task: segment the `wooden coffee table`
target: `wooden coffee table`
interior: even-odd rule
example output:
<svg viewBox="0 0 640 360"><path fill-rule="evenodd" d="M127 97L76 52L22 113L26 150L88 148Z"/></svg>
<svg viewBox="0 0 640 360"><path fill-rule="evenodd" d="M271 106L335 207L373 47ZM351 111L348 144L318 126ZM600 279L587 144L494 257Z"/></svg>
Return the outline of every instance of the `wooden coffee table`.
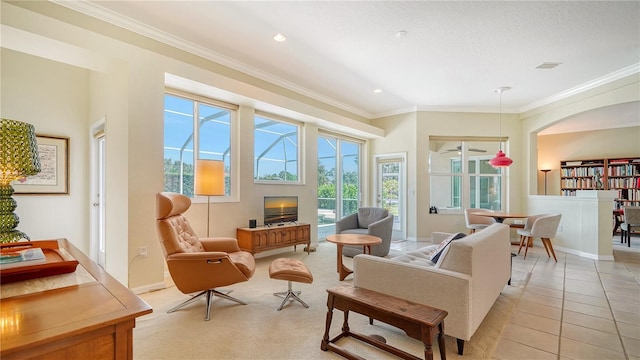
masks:
<svg viewBox="0 0 640 360"><path fill-rule="evenodd" d="M376 245L382 242L381 238L372 235L352 234L336 234L327 236L326 241L337 244L337 271L339 274L340 281L344 280L349 274L353 273L353 271L345 266L342 261L343 245L361 245L365 254L371 254L371 245Z"/></svg>
<svg viewBox="0 0 640 360"><path fill-rule="evenodd" d="M370 318L370 323L375 319L391 325L401 329L410 337L422 341L424 345L424 359L433 360L433 353L432 344L434 337L437 337L441 360L446 360L446 349L444 335L444 318L448 315L446 311L373 291L348 285L344 285L327 289L328 294L327 303L328 310L326 318L325 332L321 344L321 350L326 351L331 351L348 359L359 360L363 358L339 346L335 343L342 338L349 337L362 341L403 359L412 360L421 360L418 357L383 342L373 336L369 336L351 331L348 322L348 317L350 310ZM343 311L344 317L342 332L333 338L329 337L334 308Z"/></svg>

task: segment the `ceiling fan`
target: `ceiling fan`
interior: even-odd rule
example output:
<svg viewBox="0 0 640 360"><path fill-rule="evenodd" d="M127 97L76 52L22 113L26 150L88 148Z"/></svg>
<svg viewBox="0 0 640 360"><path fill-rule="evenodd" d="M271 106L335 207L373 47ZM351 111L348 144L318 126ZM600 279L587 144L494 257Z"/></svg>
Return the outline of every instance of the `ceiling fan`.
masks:
<svg viewBox="0 0 640 360"><path fill-rule="evenodd" d="M461 146L458 146L454 149L448 149L441 153L442 154L453 152L460 152L461 150ZM483 152L481 153L487 152L487 150L475 148L469 148L468 151L473 152Z"/></svg>

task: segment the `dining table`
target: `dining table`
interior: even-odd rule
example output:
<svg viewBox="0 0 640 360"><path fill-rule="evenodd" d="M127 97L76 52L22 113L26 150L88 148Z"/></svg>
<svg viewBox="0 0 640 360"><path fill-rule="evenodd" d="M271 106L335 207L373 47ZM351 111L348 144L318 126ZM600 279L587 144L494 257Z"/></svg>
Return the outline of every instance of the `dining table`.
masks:
<svg viewBox="0 0 640 360"><path fill-rule="evenodd" d="M525 214L519 213L513 213L499 212L487 211L485 212L477 212L472 214L479 216L490 217L494 219L498 223L504 223L504 220L509 219L525 219L530 216ZM509 223L510 228L524 228L525 224ZM511 245L519 245L520 242L513 242L512 240Z"/></svg>
<svg viewBox="0 0 640 360"><path fill-rule="evenodd" d="M479 212L471 213L474 215L494 218L496 222L501 223L503 223L505 219L514 219L525 218L525 219L529 217L529 215L518 213L495 212L485 211L487 212Z"/></svg>

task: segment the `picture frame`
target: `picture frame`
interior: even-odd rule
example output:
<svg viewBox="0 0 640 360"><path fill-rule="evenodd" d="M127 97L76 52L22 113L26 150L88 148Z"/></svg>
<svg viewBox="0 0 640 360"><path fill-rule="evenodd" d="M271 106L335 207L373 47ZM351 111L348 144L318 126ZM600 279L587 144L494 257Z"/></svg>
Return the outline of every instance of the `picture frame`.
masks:
<svg viewBox="0 0 640 360"><path fill-rule="evenodd" d="M69 137L36 134L41 168L41 172L35 175L25 177L11 182L14 189L14 194L19 195L69 195Z"/></svg>

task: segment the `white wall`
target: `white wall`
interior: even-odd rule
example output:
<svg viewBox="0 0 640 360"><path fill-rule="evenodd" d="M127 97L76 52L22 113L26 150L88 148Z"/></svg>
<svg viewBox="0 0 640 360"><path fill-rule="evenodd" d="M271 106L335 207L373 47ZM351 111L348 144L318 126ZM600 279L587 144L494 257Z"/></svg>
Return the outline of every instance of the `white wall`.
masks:
<svg viewBox="0 0 640 360"><path fill-rule="evenodd" d="M66 238L84 252L88 253L89 220L88 213L90 204L87 185L88 181L88 135L85 130L88 123L88 115L90 72L76 67L20 53L2 48L1 53L1 102L0 117L27 122L34 125L37 134L64 136L69 137L69 180L70 190L68 195L13 195L18 205L16 212L20 219L18 228L35 240L58 238Z"/></svg>

